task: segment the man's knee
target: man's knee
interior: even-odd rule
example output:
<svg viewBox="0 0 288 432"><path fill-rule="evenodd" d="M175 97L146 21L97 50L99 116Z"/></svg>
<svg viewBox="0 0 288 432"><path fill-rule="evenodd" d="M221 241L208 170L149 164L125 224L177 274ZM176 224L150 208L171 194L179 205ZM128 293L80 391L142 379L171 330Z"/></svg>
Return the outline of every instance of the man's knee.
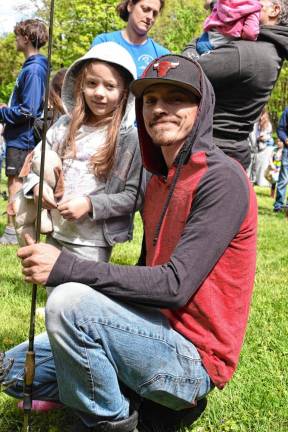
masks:
<svg viewBox="0 0 288 432"><path fill-rule="evenodd" d="M109 319L121 313L121 305L112 299L88 286L83 284L70 282L60 285L53 289L48 299L46 307L46 328L50 338L54 338L57 334L65 332L82 322L87 321L94 321L98 319ZM125 310L122 309L122 314L125 314Z"/></svg>
<svg viewBox="0 0 288 432"><path fill-rule="evenodd" d="M89 310L91 305L96 316L97 312L96 309L103 303L101 299L106 297L86 285L79 283L69 282L71 283L66 283L53 288L46 305L46 325L48 333L52 333L59 329L59 324L67 320L67 322L77 322L81 317L85 313L89 314Z"/></svg>
<svg viewBox="0 0 288 432"><path fill-rule="evenodd" d="M58 286L52 289L51 293L47 301L46 308L46 316L49 318L50 315L56 315L64 311L72 306L79 301L79 297L85 294L90 288L85 285L78 283L68 282L70 283L65 283Z"/></svg>

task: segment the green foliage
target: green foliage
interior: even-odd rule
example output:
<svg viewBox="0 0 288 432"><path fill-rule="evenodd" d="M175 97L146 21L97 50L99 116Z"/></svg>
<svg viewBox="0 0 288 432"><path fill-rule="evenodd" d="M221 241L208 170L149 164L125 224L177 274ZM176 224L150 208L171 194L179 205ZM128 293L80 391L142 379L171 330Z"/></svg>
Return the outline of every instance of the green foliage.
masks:
<svg viewBox="0 0 288 432"><path fill-rule="evenodd" d="M119 0L66 0L55 1L54 31L52 55L52 66L55 71L64 66L68 66L76 59L85 53L89 48L93 39L97 34L122 28L125 24L117 15L114 9ZM203 0L166 0L163 12L157 21L151 32L156 41L165 46L173 52L180 53L187 43L202 32L203 22L207 13L203 7ZM14 86L15 80L23 62L23 55L16 52L14 35L10 34L0 39L0 102L7 102ZM287 64L283 67L278 81L272 93L268 106L274 128L276 127L279 118L283 110L288 104L288 68ZM44 0L39 7L39 0L31 0L37 8L36 15L48 23L50 0ZM48 51L46 46L42 52Z"/></svg>
<svg viewBox="0 0 288 432"><path fill-rule="evenodd" d="M171 52L180 53L189 41L198 35L202 33L203 22L207 14L203 7L203 0L179 0L177 1L169 0L166 1L164 10L162 16L159 18L151 32L151 35L160 43L169 49Z"/></svg>
<svg viewBox="0 0 288 432"><path fill-rule="evenodd" d="M117 15L115 10L116 0L87 0L84 2L81 0L62 0L55 3L53 37L52 64L55 71L64 66L68 66L76 59L83 55L90 47L93 39L97 34L118 29L122 27L123 23ZM47 23L49 20L49 8L50 2L45 0L37 12L37 16L43 18Z"/></svg>
<svg viewBox="0 0 288 432"><path fill-rule="evenodd" d="M286 62L283 67L279 78L272 93L271 97L268 104L268 109L274 129L276 129L279 119L281 115L284 110L284 108L288 106L288 63Z"/></svg>
<svg viewBox="0 0 288 432"><path fill-rule="evenodd" d="M25 57L16 51L15 37L12 33L0 39L0 102L4 102L7 103L13 89L16 77Z"/></svg>

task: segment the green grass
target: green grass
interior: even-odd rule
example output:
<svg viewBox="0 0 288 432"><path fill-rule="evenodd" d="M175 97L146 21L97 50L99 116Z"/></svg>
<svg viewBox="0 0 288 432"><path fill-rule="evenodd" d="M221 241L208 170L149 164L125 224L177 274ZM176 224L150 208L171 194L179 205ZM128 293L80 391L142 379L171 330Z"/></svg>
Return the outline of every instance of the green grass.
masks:
<svg viewBox="0 0 288 432"><path fill-rule="evenodd" d="M189 431L198 432L247 432L288 432L288 298L287 294L288 286L288 254L287 239L288 221L283 214L273 214L272 203L268 190L257 188L257 193L259 208L259 229L258 252L256 281L249 323L238 369L234 377L223 391L215 390L211 393L205 414L193 426ZM30 286L22 282L20 265L15 255L16 247L0 247L0 349L7 349L27 338L30 307ZM65 425L73 420L68 409L54 413L33 415L33 432L65 432ZM0 393L0 432L14 432L21 431L22 415L16 407L15 400ZM136 222L136 236L132 243L115 247L113 254L113 262L134 264L139 253L141 237L141 226L139 216ZM45 305L45 290L38 288L38 305ZM5 216L2 215L0 219L0 234L4 230ZM0 197L0 212L5 210L5 203ZM43 330L43 322L37 322L37 332Z"/></svg>

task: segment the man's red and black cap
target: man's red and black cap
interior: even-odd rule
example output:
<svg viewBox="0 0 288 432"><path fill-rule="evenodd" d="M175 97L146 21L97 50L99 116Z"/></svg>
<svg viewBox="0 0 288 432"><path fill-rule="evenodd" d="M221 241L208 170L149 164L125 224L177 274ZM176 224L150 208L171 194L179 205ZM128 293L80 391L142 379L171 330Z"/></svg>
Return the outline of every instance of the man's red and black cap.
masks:
<svg viewBox="0 0 288 432"><path fill-rule="evenodd" d="M200 99L202 94L201 87L201 70L198 63L186 57L179 55L168 54L160 57L149 64L149 65L143 73L141 78L133 81L130 87L132 92L136 98L141 98L147 88L153 85L162 83L171 84L177 87L182 88L192 93Z"/></svg>

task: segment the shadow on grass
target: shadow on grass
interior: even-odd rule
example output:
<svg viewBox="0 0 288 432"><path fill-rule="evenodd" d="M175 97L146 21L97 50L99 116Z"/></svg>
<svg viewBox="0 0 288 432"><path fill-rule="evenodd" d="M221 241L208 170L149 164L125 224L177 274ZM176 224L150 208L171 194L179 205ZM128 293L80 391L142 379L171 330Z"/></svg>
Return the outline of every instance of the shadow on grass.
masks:
<svg viewBox="0 0 288 432"><path fill-rule="evenodd" d="M269 217L281 219L287 219L287 218L284 212L281 212L277 213L273 212L273 207L269 208L259 205L258 206L258 214L267 217L267 216Z"/></svg>

